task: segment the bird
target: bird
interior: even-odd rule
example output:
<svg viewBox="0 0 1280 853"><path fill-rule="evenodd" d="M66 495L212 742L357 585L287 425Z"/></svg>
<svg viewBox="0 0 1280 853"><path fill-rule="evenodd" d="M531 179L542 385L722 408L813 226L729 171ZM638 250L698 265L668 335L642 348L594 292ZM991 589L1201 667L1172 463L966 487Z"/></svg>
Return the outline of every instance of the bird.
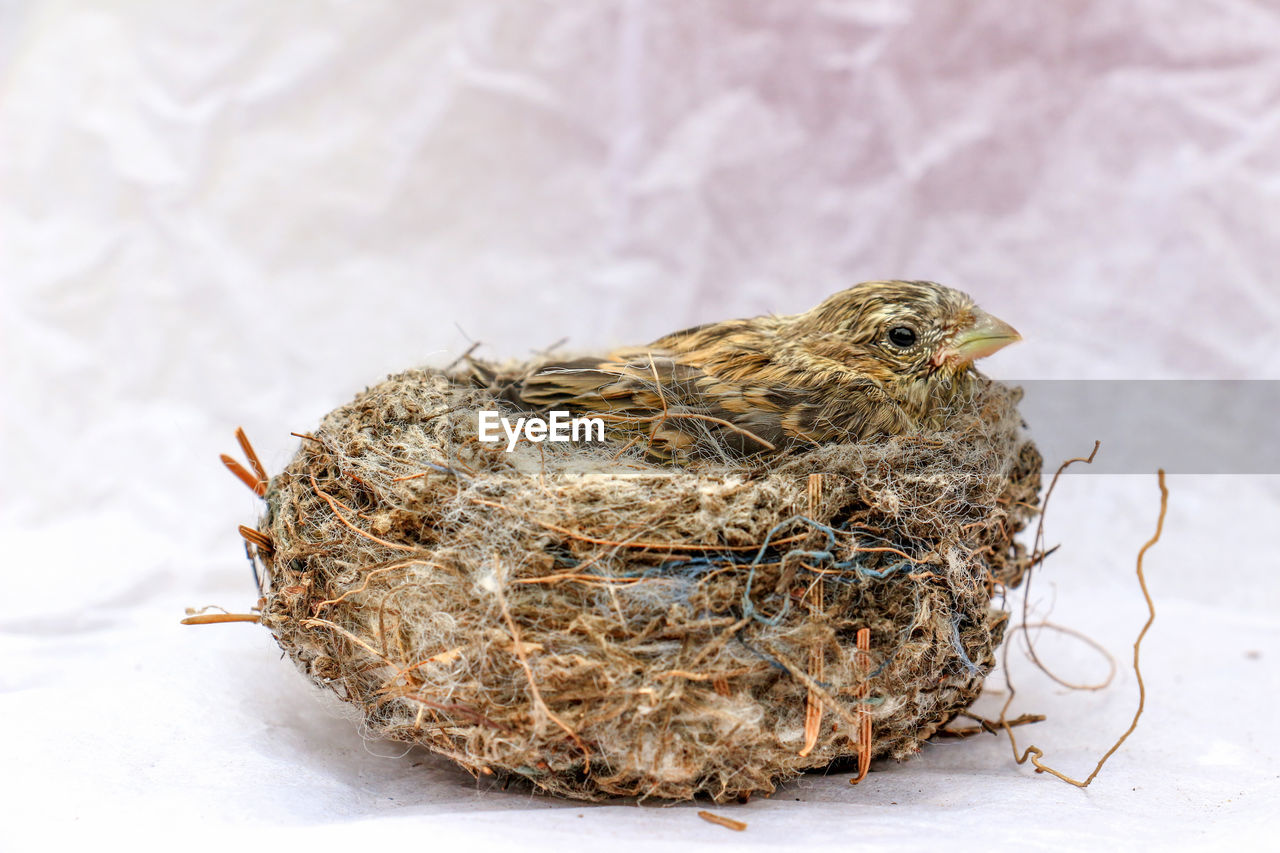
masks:
<svg viewBox="0 0 1280 853"><path fill-rule="evenodd" d="M620 348L604 355L544 361L513 376L468 356L471 381L491 388L504 402L535 411L563 410L607 418L614 435L645 436L650 459L666 461L686 459L712 448L739 455L776 452L798 444L865 440L943 427L950 404L989 381L974 366L974 362L1022 339L1014 327L979 308L968 294L930 281L885 280L860 283L831 295L811 310L793 315L769 315L708 323L667 334L644 346Z"/></svg>

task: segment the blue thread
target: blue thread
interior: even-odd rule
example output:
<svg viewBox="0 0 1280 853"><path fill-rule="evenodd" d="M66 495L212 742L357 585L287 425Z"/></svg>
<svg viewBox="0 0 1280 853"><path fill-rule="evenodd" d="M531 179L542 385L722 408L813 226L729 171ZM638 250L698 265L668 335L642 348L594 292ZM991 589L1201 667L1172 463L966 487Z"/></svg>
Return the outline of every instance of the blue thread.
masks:
<svg viewBox="0 0 1280 853"><path fill-rule="evenodd" d="M435 471L451 475L460 479L470 479L467 475L450 467L426 461L423 464Z"/></svg>
<svg viewBox="0 0 1280 853"><path fill-rule="evenodd" d="M786 667L773 657L755 648L746 642L739 634L735 634L734 639L755 656L767 662L774 668L783 673L790 673Z"/></svg>
<svg viewBox="0 0 1280 853"><path fill-rule="evenodd" d="M756 570L766 557L773 539L781 530L797 522L801 522L826 535L826 548L816 549L795 548L780 555L779 560L783 565L791 558L829 564L836 572L821 572L803 562L799 569L822 575L839 584L855 583L862 578L881 580L915 564L908 558L878 570L861 564L857 559L837 560L835 556L837 529L798 513L774 525L768 530L761 545L752 558L729 551L714 553L710 556L668 561L645 569L606 574L598 567L591 569L588 574L602 578L640 578L659 579L675 583L677 589L666 592L667 599L689 603L694 589L704 576L721 565L744 566L749 568L741 599L741 607L745 617L772 627L779 625L788 613L791 605L790 598L785 596L778 612L769 617L760 611L751 599ZM557 554L557 562L575 568L580 561ZM616 591L623 594L639 594L638 588ZM662 594L652 596L655 601L662 598Z"/></svg>

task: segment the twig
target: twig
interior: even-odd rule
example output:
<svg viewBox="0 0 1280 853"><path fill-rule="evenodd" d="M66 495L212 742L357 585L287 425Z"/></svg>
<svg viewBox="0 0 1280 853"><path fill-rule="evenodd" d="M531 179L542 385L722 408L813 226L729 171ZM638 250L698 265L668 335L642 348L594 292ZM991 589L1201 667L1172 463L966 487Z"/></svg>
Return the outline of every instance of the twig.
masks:
<svg viewBox="0 0 1280 853"><path fill-rule="evenodd" d="M261 618L259 614L244 614L220 613L218 614L207 614L193 615L182 619L180 624L187 625L217 624L221 623L242 622L259 623Z"/></svg>
<svg viewBox="0 0 1280 853"><path fill-rule="evenodd" d="M254 528L251 528L245 525L238 525L238 532L243 539L264 551L269 551L273 550L272 542L269 536Z"/></svg>
<svg viewBox="0 0 1280 853"><path fill-rule="evenodd" d="M329 599L317 602L313 606L313 613L318 613L322 607L329 606L342 602L349 596L362 592L368 587L370 582L377 576L393 570L406 568L413 565L422 565L443 570L444 567L426 560L407 560L368 572L361 586L347 591L335 599Z"/></svg>
<svg viewBox="0 0 1280 853"><path fill-rule="evenodd" d="M998 735L1001 731L1001 721L987 719L967 711L962 711L958 714L977 721L979 725L960 728L945 728L937 731L936 736L943 737L965 738L984 733ZM1005 721L1008 726L1014 727L1041 722L1046 719L1046 715L1025 713L1014 719Z"/></svg>
<svg viewBox="0 0 1280 853"><path fill-rule="evenodd" d="M232 457L226 454L220 454L220 459L230 472L244 483L254 494L260 498L264 497L266 492L266 486Z"/></svg>
<svg viewBox="0 0 1280 853"><path fill-rule="evenodd" d="M735 831L743 831L749 827L747 823L715 814L705 810L700 810L697 814L701 818L709 822L726 828Z"/></svg>
<svg viewBox="0 0 1280 853"><path fill-rule="evenodd" d="M253 474L232 457L226 454L220 454L220 459L228 469L260 498L265 497L270 478L248 439L242 427L236 427L235 436L240 447L253 469Z"/></svg>
<svg viewBox="0 0 1280 853"><path fill-rule="evenodd" d="M1016 740L1009 722L1005 720L1005 714L1014 697L1013 685L1008 679L1006 665L1006 679L1010 691L999 722L1009 737L1016 763L1021 764L1030 759L1037 772L1046 772L1074 786L1082 788L1087 787L1097 776L1106 762L1135 730L1145 706L1145 687L1139 666L1141 642L1156 618L1156 610L1145 579L1143 563L1146 552L1160 540L1167 511L1168 492L1165 482L1165 472L1162 468L1158 472L1158 483L1161 494L1160 509L1155 533L1141 548L1137 557L1136 573L1149 612L1148 617L1134 643L1133 666L1139 689L1139 702L1129 727L1100 759L1094 769L1085 780L1080 781L1066 775L1042 763L1043 751L1034 745L1029 746L1019 757Z"/></svg>
<svg viewBox="0 0 1280 853"><path fill-rule="evenodd" d="M859 729L858 734L859 749L858 754L858 775L850 780L850 784L857 784L864 780L869 771L872 749L872 727L871 710L865 701L860 701L858 716ZM870 629L865 627L858 630L856 637L856 659L858 667L864 674L871 668L868 654L870 639ZM865 700L869 689L869 675L865 674L854 696L860 700Z"/></svg>
<svg viewBox="0 0 1280 853"><path fill-rule="evenodd" d="M500 731L511 732L510 728L501 725L489 719L482 714L466 706L455 703L440 703L429 700L408 690L398 690L393 692L387 692L373 704L375 708L387 702L402 699L406 699L419 703L421 708L428 708L450 714L457 714L468 718L481 725Z"/></svg>
<svg viewBox="0 0 1280 853"><path fill-rule="evenodd" d="M467 350L442 370L444 373L448 373L462 361L467 360L476 349L482 345L480 341L473 341Z"/></svg>
<svg viewBox="0 0 1280 853"><path fill-rule="evenodd" d="M302 619L301 624L306 626L317 625L328 628L344 636L351 642L364 649L379 659L388 666L395 668L396 664L382 653L354 634L338 625L328 620L317 618Z"/></svg>
<svg viewBox="0 0 1280 853"><path fill-rule="evenodd" d="M1042 504L1035 538L1033 544L1031 561L1028 565L1023 591L1022 622L1025 626L1028 620L1028 609L1031 598L1030 589L1034 574L1032 569L1048 555L1043 550L1045 518L1050 498L1062 473L1071 465L1078 462L1088 464L1092 463L1100 447L1100 441L1095 440L1095 445L1088 457L1077 457L1066 460L1057 469L1045 494L1045 498ZM1038 668L1053 680L1065 687L1071 688L1070 684L1060 679L1039 660L1029 634L1024 634L1029 657Z"/></svg>
<svg viewBox="0 0 1280 853"><path fill-rule="evenodd" d="M798 756L807 757L816 745L820 734L823 716L823 708L820 698L811 690L807 692L804 734L804 743ZM808 516L815 519L818 515L821 506L823 491L823 474L818 473L809 475L807 483ZM821 642L815 641L810 648L809 671L811 677L816 681L822 681L824 668L824 648ZM808 594L815 612L821 612L824 598L823 579L820 574L811 586Z"/></svg>
<svg viewBox="0 0 1280 853"><path fill-rule="evenodd" d="M527 584L537 584L556 583L562 581L574 581L588 584L603 585L616 583L629 584L645 581L661 580L661 579L638 577L618 577L577 573L562 573L558 574L529 578L512 579L510 583Z"/></svg>
<svg viewBox="0 0 1280 853"><path fill-rule="evenodd" d="M338 521L360 536L390 548L410 552L414 552L420 550L411 547L381 539L354 526L342 515L338 508L339 503L332 497L320 489L314 475L309 475L310 481L316 494L328 503Z"/></svg>
<svg viewBox="0 0 1280 853"><path fill-rule="evenodd" d="M1109 673L1106 678L1095 684L1077 684L1053 677L1051 673L1046 673L1057 682L1071 690L1090 691L1098 691L1106 689L1112 683L1117 671L1116 659L1102 644L1080 631L1048 621L1042 621L1030 625L1023 623L1011 628L1006 635L1005 642L1010 642L1014 634L1020 631L1028 632L1033 629L1047 628L1080 640L1098 652L1108 661Z"/></svg>
<svg viewBox="0 0 1280 853"><path fill-rule="evenodd" d="M269 476L266 470L248 439L242 427L236 427L235 436L242 451L248 460L254 472L257 476L260 482L265 483L269 481Z"/></svg>

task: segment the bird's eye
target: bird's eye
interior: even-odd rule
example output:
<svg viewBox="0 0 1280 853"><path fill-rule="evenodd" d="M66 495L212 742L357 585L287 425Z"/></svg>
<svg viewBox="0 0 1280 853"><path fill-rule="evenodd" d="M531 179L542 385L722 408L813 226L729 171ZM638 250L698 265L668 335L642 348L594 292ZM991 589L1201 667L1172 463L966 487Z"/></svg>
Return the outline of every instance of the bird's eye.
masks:
<svg viewBox="0 0 1280 853"><path fill-rule="evenodd" d="M916 344L917 336L914 330L905 326L898 326L891 329L888 334L889 340L895 347L906 348Z"/></svg>

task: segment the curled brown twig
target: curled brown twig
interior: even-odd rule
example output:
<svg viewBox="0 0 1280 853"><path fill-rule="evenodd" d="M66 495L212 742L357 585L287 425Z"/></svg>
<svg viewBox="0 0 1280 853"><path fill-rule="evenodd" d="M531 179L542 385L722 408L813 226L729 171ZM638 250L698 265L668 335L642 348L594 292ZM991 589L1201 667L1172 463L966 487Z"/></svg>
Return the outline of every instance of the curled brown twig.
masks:
<svg viewBox="0 0 1280 853"><path fill-rule="evenodd" d="M1006 682L1010 691L998 723L1008 735L1016 763L1022 764L1030 759L1037 772L1048 773L1074 786L1082 788L1087 787L1097 776L1106 762L1120 747L1135 730L1145 706L1145 688L1140 668L1140 649L1142 641L1155 619L1156 610L1145 579L1143 563L1146 552L1160 540L1167 511L1168 491L1165 482L1165 473L1162 468L1158 473L1158 483L1161 495L1160 508L1155 533L1138 552L1136 572L1149 614L1134 643L1133 666L1139 689L1139 702L1129 727L1099 760L1094 769L1082 782L1044 764L1041 760L1045 753L1035 745L1028 746L1020 755L1011 722L1006 719L1006 713L1013 700L1015 692L1006 668Z"/></svg>

